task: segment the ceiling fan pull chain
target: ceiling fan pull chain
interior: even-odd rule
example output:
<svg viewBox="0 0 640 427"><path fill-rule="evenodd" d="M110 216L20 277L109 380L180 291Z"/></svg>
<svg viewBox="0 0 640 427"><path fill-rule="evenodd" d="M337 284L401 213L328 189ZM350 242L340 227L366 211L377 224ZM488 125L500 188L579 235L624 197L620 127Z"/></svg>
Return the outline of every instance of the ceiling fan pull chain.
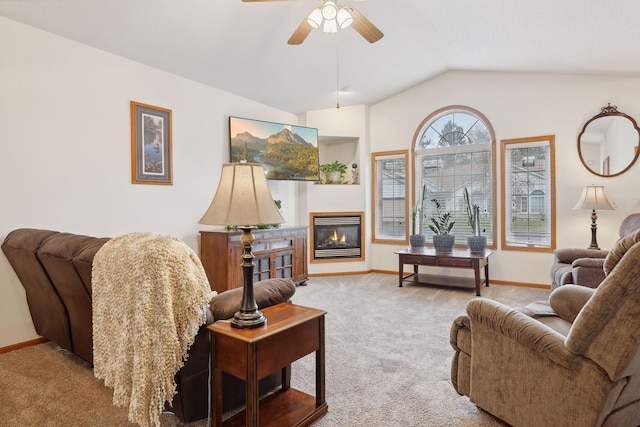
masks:
<svg viewBox="0 0 640 427"><path fill-rule="evenodd" d="M336 108L340 109L339 97L340 93L339 76L339 48L340 47L336 46L336 100L337 98Z"/></svg>

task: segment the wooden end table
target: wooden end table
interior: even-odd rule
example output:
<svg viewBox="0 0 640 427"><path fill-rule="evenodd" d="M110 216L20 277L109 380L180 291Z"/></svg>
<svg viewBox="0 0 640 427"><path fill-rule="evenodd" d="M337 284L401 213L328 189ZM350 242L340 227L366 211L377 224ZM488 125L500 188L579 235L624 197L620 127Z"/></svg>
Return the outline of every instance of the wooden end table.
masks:
<svg viewBox="0 0 640 427"><path fill-rule="evenodd" d="M409 248L395 253L399 255L399 287L403 287L403 282L407 282L447 286L470 287L475 287L477 297L481 295L481 284L489 285L489 256L494 252L487 250L479 254L472 253L468 250L454 249L452 253L445 254L437 253L434 248L426 247L419 248ZM431 274L418 274L418 266L429 266L449 268L465 268L474 270L474 279L464 277L429 275ZM404 264L413 264L413 273L406 276L403 273ZM480 276L480 270L484 267L484 281Z"/></svg>
<svg viewBox="0 0 640 427"><path fill-rule="evenodd" d="M261 310L267 321L266 325L252 329L239 329L231 327L230 321L220 321L208 326L211 336L211 421L215 427L245 426L249 427L266 426L278 427L289 426L303 427L309 425L326 414L329 408L325 400L325 365L324 320L325 311L287 303L282 303ZM223 422L222 417L222 370L245 381L247 398L246 409ZM316 396L314 397L290 387L290 364L312 352L316 354ZM282 388L259 401L258 381L281 368Z"/></svg>

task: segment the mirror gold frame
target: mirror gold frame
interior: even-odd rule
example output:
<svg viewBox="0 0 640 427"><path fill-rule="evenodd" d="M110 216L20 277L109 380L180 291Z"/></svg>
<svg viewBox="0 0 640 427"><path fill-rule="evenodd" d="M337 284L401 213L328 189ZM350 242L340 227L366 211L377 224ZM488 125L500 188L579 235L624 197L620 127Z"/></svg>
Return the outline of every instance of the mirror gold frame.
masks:
<svg viewBox="0 0 640 427"><path fill-rule="evenodd" d="M609 104L605 107L601 108L601 112L586 122L578 137L578 151L580 159L587 170L598 176L605 177L611 177L619 175L627 171L637 161L640 144L640 129L633 118L617 110L616 106Z"/></svg>

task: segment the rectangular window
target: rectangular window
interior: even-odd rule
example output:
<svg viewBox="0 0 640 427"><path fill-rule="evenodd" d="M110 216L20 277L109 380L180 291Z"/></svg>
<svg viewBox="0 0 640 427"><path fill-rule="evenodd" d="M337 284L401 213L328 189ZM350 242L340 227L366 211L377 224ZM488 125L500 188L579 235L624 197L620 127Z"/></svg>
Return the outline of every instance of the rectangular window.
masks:
<svg viewBox="0 0 640 427"><path fill-rule="evenodd" d="M555 250L555 186L554 151L555 135L505 140L501 141L502 185L502 248L513 250L550 251Z"/></svg>
<svg viewBox="0 0 640 427"><path fill-rule="evenodd" d="M408 207L407 190L407 176L408 150L372 153L373 207L373 242L399 244L408 244L408 225L406 220Z"/></svg>

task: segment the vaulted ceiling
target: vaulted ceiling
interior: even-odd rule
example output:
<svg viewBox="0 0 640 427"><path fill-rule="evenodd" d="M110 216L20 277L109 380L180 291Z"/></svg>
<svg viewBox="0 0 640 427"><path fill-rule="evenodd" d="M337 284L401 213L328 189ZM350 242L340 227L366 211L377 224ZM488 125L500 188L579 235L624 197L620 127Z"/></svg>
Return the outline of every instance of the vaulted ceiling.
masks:
<svg viewBox="0 0 640 427"><path fill-rule="evenodd" d="M310 11L320 5L320 0L245 2L239 0L0 0L0 15L44 30L292 113L335 107L338 87L340 105L373 104L449 70L481 70L640 75L640 26L637 22L640 12L640 0L540 0L533 2L517 2L505 0L339 0L343 6L352 6L364 15L385 34L380 41L370 44L350 27L330 35L314 29L302 45L290 46L286 41ZM16 42L3 39L0 44Z"/></svg>

